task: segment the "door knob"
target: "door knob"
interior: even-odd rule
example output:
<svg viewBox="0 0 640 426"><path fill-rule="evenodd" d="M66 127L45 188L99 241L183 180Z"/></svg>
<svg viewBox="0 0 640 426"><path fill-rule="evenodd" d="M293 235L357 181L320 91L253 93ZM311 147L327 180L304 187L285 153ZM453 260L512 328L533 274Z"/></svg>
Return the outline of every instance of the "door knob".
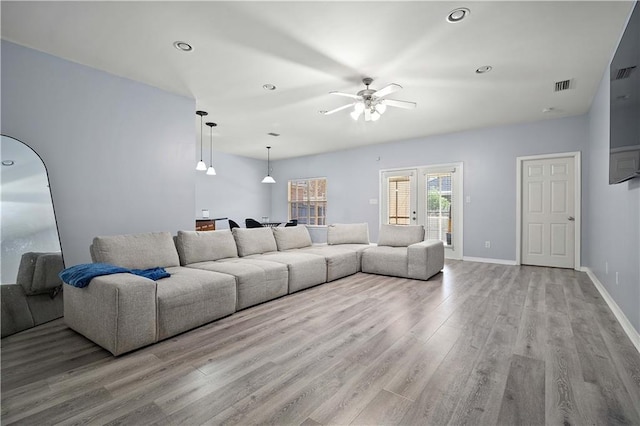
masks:
<svg viewBox="0 0 640 426"><path fill-rule="evenodd" d="M573 216L569 216L568 219L570 221L575 221L575 218Z"/></svg>

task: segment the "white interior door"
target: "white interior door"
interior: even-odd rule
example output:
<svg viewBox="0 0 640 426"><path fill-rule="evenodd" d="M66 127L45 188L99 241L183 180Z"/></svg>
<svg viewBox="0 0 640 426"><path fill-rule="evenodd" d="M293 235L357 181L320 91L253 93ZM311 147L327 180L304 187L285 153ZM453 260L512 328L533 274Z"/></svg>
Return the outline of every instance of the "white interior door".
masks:
<svg viewBox="0 0 640 426"><path fill-rule="evenodd" d="M544 159L533 159L522 161L522 244L521 242L522 264L568 268L575 268L575 172L575 157L559 157Z"/></svg>

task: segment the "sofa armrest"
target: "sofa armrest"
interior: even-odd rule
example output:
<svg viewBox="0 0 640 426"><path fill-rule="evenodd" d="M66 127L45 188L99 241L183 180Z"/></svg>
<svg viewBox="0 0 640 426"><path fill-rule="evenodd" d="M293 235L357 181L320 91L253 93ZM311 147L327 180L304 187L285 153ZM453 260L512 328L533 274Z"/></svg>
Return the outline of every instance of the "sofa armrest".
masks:
<svg viewBox="0 0 640 426"><path fill-rule="evenodd" d="M86 288L77 288L70 285L64 285L64 318L68 326L116 355L130 351L157 341L156 302L156 282L133 274L124 273L95 277Z"/></svg>
<svg viewBox="0 0 640 426"><path fill-rule="evenodd" d="M438 273L444 266L444 246L441 240L425 240L425 241L413 244L408 246L408 274L409 278L425 280Z"/></svg>

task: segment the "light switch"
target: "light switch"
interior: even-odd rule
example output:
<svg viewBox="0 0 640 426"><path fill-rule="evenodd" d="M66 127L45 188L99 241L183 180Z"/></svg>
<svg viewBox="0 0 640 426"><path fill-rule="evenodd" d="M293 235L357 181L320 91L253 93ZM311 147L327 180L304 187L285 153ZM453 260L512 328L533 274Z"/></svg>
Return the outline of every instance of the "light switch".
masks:
<svg viewBox="0 0 640 426"><path fill-rule="evenodd" d="M370 205L377 205L378 203L378 199L374 198L373 198L369 200Z"/></svg>
<svg viewBox="0 0 640 426"><path fill-rule="evenodd" d="M466 197L466 203L471 203L471 198L468 194Z"/></svg>

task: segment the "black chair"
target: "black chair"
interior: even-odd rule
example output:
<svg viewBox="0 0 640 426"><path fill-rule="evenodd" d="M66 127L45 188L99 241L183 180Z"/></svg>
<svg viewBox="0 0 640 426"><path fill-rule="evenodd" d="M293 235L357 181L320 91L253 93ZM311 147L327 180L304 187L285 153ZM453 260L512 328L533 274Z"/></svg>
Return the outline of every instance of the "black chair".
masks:
<svg viewBox="0 0 640 426"><path fill-rule="evenodd" d="M259 228L263 226L261 223L256 220L251 218L246 218L248 219L245 219L246 228Z"/></svg>
<svg viewBox="0 0 640 426"><path fill-rule="evenodd" d="M288 227L297 226L298 219L294 219L292 220L291 220L285 224L285 227Z"/></svg>
<svg viewBox="0 0 640 426"><path fill-rule="evenodd" d="M229 219L228 221L229 225L229 229L239 228L240 226L234 221Z"/></svg>

